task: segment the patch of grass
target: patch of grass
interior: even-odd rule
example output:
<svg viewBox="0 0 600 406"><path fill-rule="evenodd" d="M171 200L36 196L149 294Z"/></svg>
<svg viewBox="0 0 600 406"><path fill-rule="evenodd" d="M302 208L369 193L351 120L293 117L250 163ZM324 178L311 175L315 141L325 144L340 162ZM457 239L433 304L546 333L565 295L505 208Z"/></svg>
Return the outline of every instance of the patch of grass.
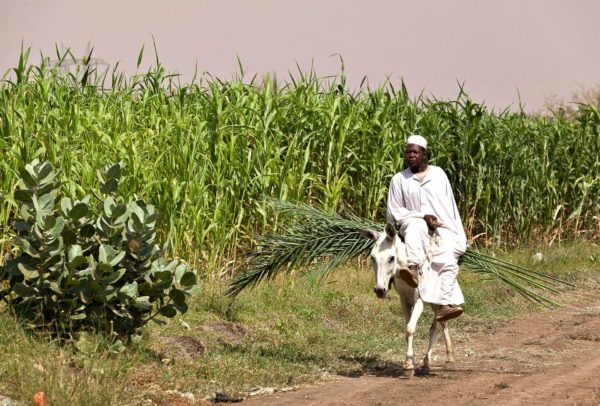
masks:
<svg viewBox="0 0 600 406"><path fill-rule="evenodd" d="M351 264L336 271L321 284L295 274L244 292L234 301L223 296L225 283L208 282L191 302L189 312L161 328L153 326L147 328L141 341L125 353L114 354L102 349L87 355L69 346L63 347L27 333L17 324L6 310L0 312L0 393L27 402L36 391L44 390L54 404L163 404L178 401L182 404L214 396L216 391L224 391L232 395L244 394L257 387L282 388L310 383L334 374L357 376L397 367L403 362L405 348L403 320L397 294L392 291L385 300L377 299L372 292L373 274L367 263ZM548 310L530 304L497 282L463 271L458 276L467 301L465 315L450 324L457 352L473 331L488 329L524 313ZM592 243L580 241L546 247L525 247L497 254L501 258L566 278L584 289L596 289L600 280L600 269L592 258L600 255L600 248ZM417 358L425 354L432 312L427 309L420 321L415 342ZM543 262L535 264L531 258L535 252L543 252ZM443 361L443 345L440 337L437 353Z"/></svg>
<svg viewBox="0 0 600 406"><path fill-rule="evenodd" d="M95 405L118 404L125 398L126 386L118 383L124 380L133 362L133 358L128 354L114 356L108 352L98 352L87 355L77 352L70 346L62 347L56 343L49 343L46 339L34 337L25 332L9 312L5 311L0 314L0 386L0 393L27 402L37 391L44 391L53 404L80 404Z"/></svg>

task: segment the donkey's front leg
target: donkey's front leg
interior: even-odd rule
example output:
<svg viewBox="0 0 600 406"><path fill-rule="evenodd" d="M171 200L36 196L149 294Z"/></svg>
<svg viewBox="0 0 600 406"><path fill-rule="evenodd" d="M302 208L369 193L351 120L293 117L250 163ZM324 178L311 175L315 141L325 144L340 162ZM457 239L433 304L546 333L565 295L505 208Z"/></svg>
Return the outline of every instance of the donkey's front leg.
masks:
<svg viewBox="0 0 600 406"><path fill-rule="evenodd" d="M413 341L414 335L416 328L417 322L423 311L423 301L419 298L416 302L413 308L410 319L406 327L406 331L407 349L406 358L404 366L405 369L414 369L414 360Z"/></svg>

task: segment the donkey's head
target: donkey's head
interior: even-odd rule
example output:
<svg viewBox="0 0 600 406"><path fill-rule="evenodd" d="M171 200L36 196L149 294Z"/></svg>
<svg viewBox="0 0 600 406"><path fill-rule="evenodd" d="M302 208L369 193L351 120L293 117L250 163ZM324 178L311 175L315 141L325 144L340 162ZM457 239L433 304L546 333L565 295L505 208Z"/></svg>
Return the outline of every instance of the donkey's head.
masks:
<svg viewBox="0 0 600 406"><path fill-rule="evenodd" d="M385 228L385 232L380 232L372 230L361 230L360 232L363 237L374 240L375 242L370 254L372 266L376 277L376 281L374 290L378 298L385 298L385 297L393 282L393 278L401 267L406 267L408 263L407 259L406 246L398 236L393 225L388 223Z"/></svg>

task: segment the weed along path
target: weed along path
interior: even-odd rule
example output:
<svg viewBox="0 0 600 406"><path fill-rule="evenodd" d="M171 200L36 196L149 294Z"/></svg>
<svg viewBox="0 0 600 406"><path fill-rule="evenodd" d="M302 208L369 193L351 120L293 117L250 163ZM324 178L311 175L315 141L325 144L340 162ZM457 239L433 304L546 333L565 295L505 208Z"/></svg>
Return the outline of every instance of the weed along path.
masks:
<svg viewBox="0 0 600 406"><path fill-rule="evenodd" d="M403 379L399 365L364 365L361 371L345 376L336 376L331 381L289 392L283 392L246 400L244 404L249 405L392 405L409 403L468 405L476 404L529 405L600 405L600 290L568 293L562 300L567 307L525 316L483 332L464 334L454 330L456 364L452 367L444 367L443 344L440 338L437 347L438 358L430 375ZM421 342L416 345L419 356L424 352L426 344ZM423 323L419 328L428 328Z"/></svg>

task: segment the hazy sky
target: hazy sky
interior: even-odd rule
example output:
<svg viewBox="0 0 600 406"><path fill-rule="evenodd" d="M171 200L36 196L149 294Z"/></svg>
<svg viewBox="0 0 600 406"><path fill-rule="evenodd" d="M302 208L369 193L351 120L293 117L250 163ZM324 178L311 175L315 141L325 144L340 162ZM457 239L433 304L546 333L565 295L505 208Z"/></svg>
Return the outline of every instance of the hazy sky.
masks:
<svg viewBox="0 0 600 406"><path fill-rule="evenodd" d="M600 83L600 0L441 0L437 1L345 0L176 0L170 1L144 0L12 0L0 0L0 69L2 73L17 64L21 40L32 49L33 60L37 62L40 49L45 55L54 56L54 45L71 47L77 56L83 56L89 41L94 47L94 56L112 64L119 60L126 72L133 74L139 49L145 43L145 62L152 62L152 35L156 42L161 61L168 70L181 72L189 80L197 61L199 69L223 78L230 78L238 69L237 56L251 73L275 72L283 77L298 64L306 70L313 64L319 76L340 73L339 53L343 57L350 85L357 86L365 75L373 87L389 77L397 85L402 77L413 95L422 91L437 98L450 98L457 94L457 82L464 82L467 91L474 100L499 108L518 104L518 91L528 110L540 107L546 97L554 94L569 100L573 91Z"/></svg>

